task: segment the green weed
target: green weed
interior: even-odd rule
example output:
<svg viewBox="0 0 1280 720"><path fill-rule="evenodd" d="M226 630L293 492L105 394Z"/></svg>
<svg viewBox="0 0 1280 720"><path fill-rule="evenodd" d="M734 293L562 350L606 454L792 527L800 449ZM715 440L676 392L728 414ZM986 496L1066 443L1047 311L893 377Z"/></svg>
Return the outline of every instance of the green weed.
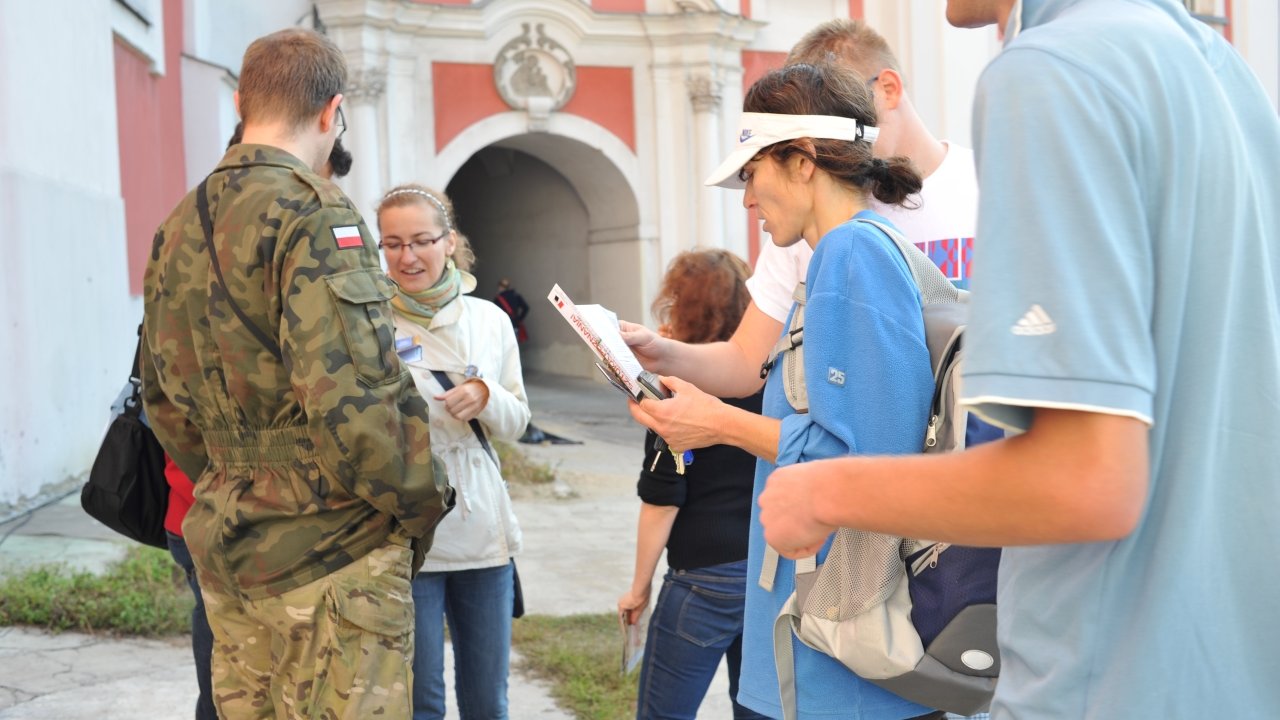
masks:
<svg viewBox="0 0 1280 720"><path fill-rule="evenodd" d="M620 671L621 639L616 614L562 616L527 616L513 623L513 644L521 655L520 669L552 683L552 695L559 705L579 718L594 720L621 720L635 716L638 672L623 676Z"/></svg>
<svg viewBox="0 0 1280 720"><path fill-rule="evenodd" d="M54 631L104 632L121 635L156 637L190 632L190 617L194 600L181 571L167 552L154 548L138 546L130 549L126 557L101 575L85 572L71 572L59 565L38 566L0 579L0 626L27 625Z"/></svg>

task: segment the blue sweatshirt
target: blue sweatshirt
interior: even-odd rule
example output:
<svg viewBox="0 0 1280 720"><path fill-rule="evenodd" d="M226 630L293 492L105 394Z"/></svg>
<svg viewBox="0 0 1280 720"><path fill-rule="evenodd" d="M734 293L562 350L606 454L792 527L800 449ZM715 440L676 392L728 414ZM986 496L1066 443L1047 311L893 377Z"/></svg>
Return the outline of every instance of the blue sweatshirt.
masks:
<svg viewBox="0 0 1280 720"><path fill-rule="evenodd" d="M818 244L807 272L804 347L804 365L810 412L798 415L783 396L781 372L774 370L766 382L763 414L782 420L778 465L856 454L904 454L920 452L933 385L928 351L924 338L921 299L906 264L893 241L871 225L850 221L829 232ZM748 575L739 702L763 714L782 718L773 649L773 620L794 589L794 562L780 559L772 593L758 586L765 544L756 501L774 464L757 462L748 553ZM799 717L804 718L857 718L861 720L901 720L930 711L858 678L837 661L793 639ZM867 210L857 215L889 224L885 219Z"/></svg>

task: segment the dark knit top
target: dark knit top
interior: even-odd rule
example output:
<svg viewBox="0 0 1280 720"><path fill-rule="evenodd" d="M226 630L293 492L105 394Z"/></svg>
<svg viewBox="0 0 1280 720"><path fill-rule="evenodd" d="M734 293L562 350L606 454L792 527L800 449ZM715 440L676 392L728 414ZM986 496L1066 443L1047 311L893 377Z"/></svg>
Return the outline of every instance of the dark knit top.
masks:
<svg viewBox="0 0 1280 720"><path fill-rule="evenodd" d="M675 570L687 570L732 562L746 559L756 457L747 452L729 445L717 445L694 450L694 462L687 465L684 476L676 474L674 459L669 451L662 449L657 465L653 471L655 433L646 433L645 457L637 485L639 497L648 504L680 507L667 543L667 564ZM761 410L762 393L741 399L724 399L724 403L759 414Z"/></svg>

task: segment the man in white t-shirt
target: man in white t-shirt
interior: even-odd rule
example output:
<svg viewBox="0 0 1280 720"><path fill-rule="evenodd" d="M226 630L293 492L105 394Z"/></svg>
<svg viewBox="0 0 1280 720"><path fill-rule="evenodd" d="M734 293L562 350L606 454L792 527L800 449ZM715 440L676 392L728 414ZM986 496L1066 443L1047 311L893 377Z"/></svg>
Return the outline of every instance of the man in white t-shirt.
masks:
<svg viewBox="0 0 1280 720"><path fill-rule="evenodd" d="M753 300L730 341L701 345L687 345L660 337L643 326L623 322L623 336L646 369L659 373L678 398L630 406L634 417L680 450L729 443L749 450L769 441L754 422L759 417L722 403L716 397L741 397L761 388L760 368L781 332L792 303L792 292L805 279L812 250L803 242L786 249L764 242L753 276L747 281ZM860 20L831 20L813 29L792 49L787 64L839 61L865 76L874 93L879 131L873 150L877 157L909 156L925 178L916 209L890 208L874 202L870 208L886 217L931 256L951 279L962 284L968 279L978 199L972 151L936 139L925 126L907 95L898 60L882 37Z"/></svg>

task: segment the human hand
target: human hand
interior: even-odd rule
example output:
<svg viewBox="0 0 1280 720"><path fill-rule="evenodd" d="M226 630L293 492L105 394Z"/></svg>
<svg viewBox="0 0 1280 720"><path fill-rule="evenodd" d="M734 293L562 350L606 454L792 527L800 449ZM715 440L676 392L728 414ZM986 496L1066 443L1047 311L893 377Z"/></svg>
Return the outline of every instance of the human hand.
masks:
<svg viewBox="0 0 1280 720"><path fill-rule="evenodd" d="M765 488L757 501L761 509L760 520L763 526L766 542L785 557L793 559L816 555L835 528L816 519L815 486L821 476L821 469L813 463L801 463L775 469L768 477Z"/></svg>
<svg viewBox="0 0 1280 720"><path fill-rule="evenodd" d="M724 442L719 432L722 426L719 417L720 412L725 406L721 400L700 390L692 384L675 377L661 376L660 380L672 393L672 397L660 401L647 398L629 403L629 409L634 419L655 432L664 439L674 452L705 447Z"/></svg>
<svg viewBox="0 0 1280 720"><path fill-rule="evenodd" d="M632 625L637 623L650 602L650 588L646 587L641 590L632 589L620 597L618 601L618 609L620 614L624 616L627 624Z"/></svg>
<svg viewBox="0 0 1280 720"><path fill-rule="evenodd" d="M644 368L653 372L660 372L662 363L672 342L643 325L620 320L619 325L620 335Z"/></svg>
<svg viewBox="0 0 1280 720"><path fill-rule="evenodd" d="M462 422L468 422L478 416L487 404L489 397L489 391L487 385L481 380L469 380L462 384L458 385L442 394L436 395L435 399L443 402L448 413L456 419Z"/></svg>

